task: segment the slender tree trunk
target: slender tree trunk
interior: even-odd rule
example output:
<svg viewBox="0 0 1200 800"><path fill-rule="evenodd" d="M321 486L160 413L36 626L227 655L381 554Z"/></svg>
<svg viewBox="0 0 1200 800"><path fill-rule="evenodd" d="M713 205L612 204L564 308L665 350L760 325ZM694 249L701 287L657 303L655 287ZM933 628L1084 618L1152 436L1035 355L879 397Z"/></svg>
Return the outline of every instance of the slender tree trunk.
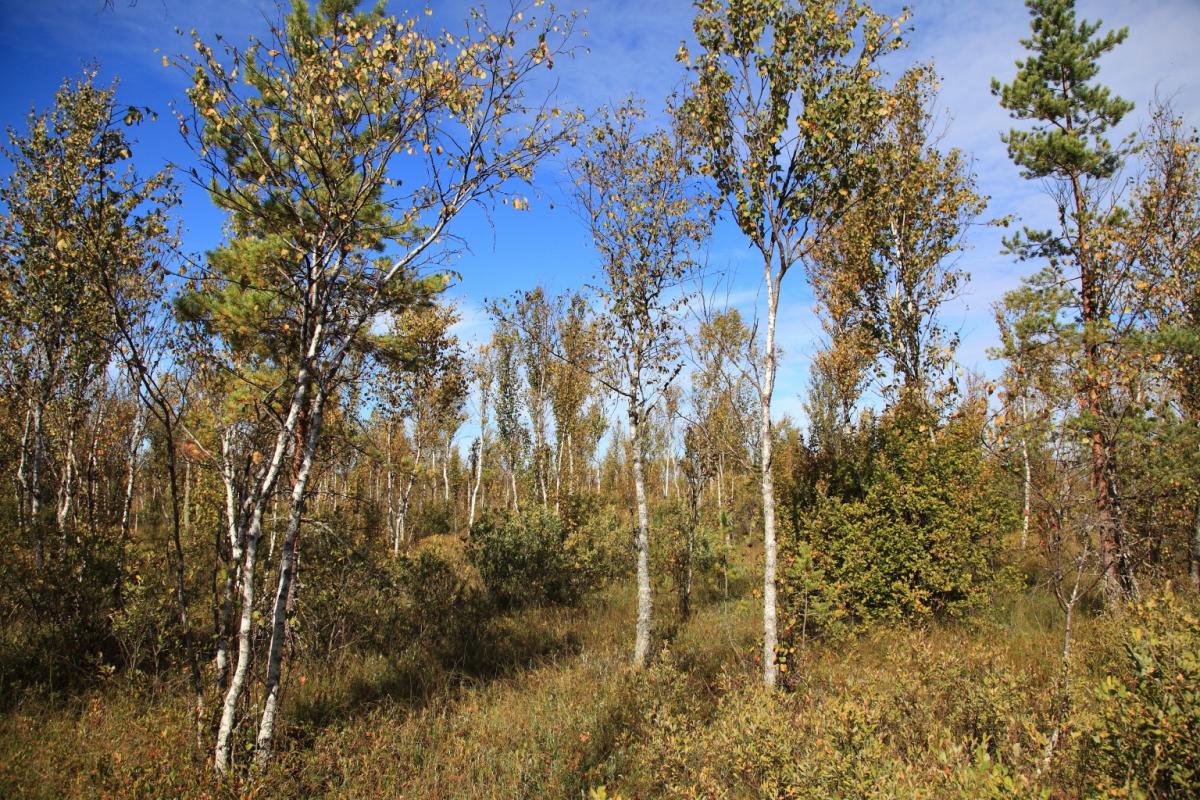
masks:
<svg viewBox="0 0 1200 800"><path fill-rule="evenodd" d="M520 513L519 504L516 469L515 463L510 472L510 476L512 500L512 505L514 513Z"/></svg>
<svg viewBox="0 0 1200 800"><path fill-rule="evenodd" d="M482 430L476 441L475 448L474 478L469 501L468 518L468 530L472 527L475 519L478 497L482 481L484 449L484 436Z"/></svg>
<svg viewBox="0 0 1200 800"><path fill-rule="evenodd" d="M221 547L221 531L217 531L218 549L224 563L215 657L216 685L224 691L229 688L229 651L232 632L233 604L238 578L241 574L245 542L239 513L242 493L239 489L233 459L233 431L227 428L222 432L220 471L225 493L225 544Z"/></svg>
<svg viewBox="0 0 1200 800"><path fill-rule="evenodd" d="M632 455L637 514L636 556L637 560L637 588L638 596L636 633L633 663L636 668L644 667L649 653L652 616L652 594L649 571L649 520L645 484L638 401L632 396L629 400L628 415L632 445Z"/></svg>
<svg viewBox="0 0 1200 800"><path fill-rule="evenodd" d="M761 486L764 538L763 601L763 645L762 656L764 685L769 689L776 685L778 669L776 658L777 638L776 581L777 552L776 547L776 510L774 493L772 463L773 453L773 432L771 405L776 369L775 335L780 286L775 280L768 261L765 266L768 291L768 309L763 374L760 395L760 422Z"/></svg>
<svg viewBox="0 0 1200 800"><path fill-rule="evenodd" d="M1112 474L1113 465L1108 441L1102 429L1105 409L1100 382L1103 366L1096 328L1103 320L1104 313L1100 301L1099 275L1091 253L1091 245L1087 222L1089 214L1085 193L1077 175L1071 179L1077 225L1077 240L1075 244L1080 270L1080 288L1081 314L1084 325L1084 345L1085 373L1080 400L1083 411L1090 417L1090 451L1091 461L1090 480L1097 516L1105 597L1111 603L1133 595L1136 591L1132 567L1125 545L1121 520L1116 511L1116 499Z"/></svg>
<svg viewBox="0 0 1200 800"><path fill-rule="evenodd" d="M118 545L115 586L115 604L119 609L123 604L123 591L125 555L131 532L132 516L136 471L137 451L143 435L144 427L144 417L141 403L136 404L127 451L126 475L120 525L120 539Z"/></svg>
<svg viewBox="0 0 1200 800"><path fill-rule="evenodd" d="M186 569L185 554L182 541L182 520L177 457L174 423L174 410L168 406L161 394L154 399L161 411L160 421L163 425L165 437L164 447L166 462L171 518L171 530L173 551L174 590L177 616L180 627L193 690L195 735L197 750L202 749L205 720L203 682L189 617L186 584Z"/></svg>
<svg viewBox="0 0 1200 800"><path fill-rule="evenodd" d="M568 495L573 495L575 486L575 456L572 433L569 429L566 435L567 463L568 463L567 472L567 491Z"/></svg>
<svg viewBox="0 0 1200 800"><path fill-rule="evenodd" d="M407 541L407 520L415 478L421 462L423 453L423 446L418 439L416 443L413 466L406 479L405 486L401 494L396 521L396 526L393 532L393 556L398 556L402 545Z"/></svg>
<svg viewBox="0 0 1200 800"><path fill-rule="evenodd" d="M732 548L730 528L726 523L726 517L724 507L723 482L724 470L724 451L718 453L716 483L718 522L723 538L722 571L723 590L725 598L729 598L729 564Z"/></svg>
<svg viewBox="0 0 1200 800"><path fill-rule="evenodd" d="M281 553L278 583L273 607L263 710L255 745L255 766L261 770L269 759L280 697L282 666L287 629L289 598L293 598L292 589L295 574L299 535L306 497L306 487L315 459L317 446L323 422L324 388L319 386L313 396L311 411L307 418L299 460L299 466L294 479L290 502L290 512Z"/></svg>
<svg viewBox="0 0 1200 800"><path fill-rule="evenodd" d="M28 477L25 489L29 509L28 522L33 530L36 566L39 571L43 569L45 564L45 548L44 533L41 523L40 475L43 452L43 437L45 401L39 397L34 406L30 439L30 453Z"/></svg>
<svg viewBox="0 0 1200 800"><path fill-rule="evenodd" d="M1023 431L1021 439L1023 466L1023 505L1022 532L1020 546L1022 550L1026 549L1031 518L1031 471L1028 444L1028 405L1027 398L1022 396L1022 422Z"/></svg>
<svg viewBox="0 0 1200 800"><path fill-rule="evenodd" d="M103 427L106 407L101 405L93 426L89 447L88 463L87 470L85 475L88 529L94 533L96 529L97 500L96 496L98 476L98 456L100 433Z"/></svg>
<svg viewBox="0 0 1200 800"><path fill-rule="evenodd" d="M25 534L28 528L27 519L25 513L27 501L27 471L29 456L29 441L31 432L33 413L32 404L28 404L24 418L23 430L20 444L18 462L15 480L15 494L18 530Z"/></svg>
<svg viewBox="0 0 1200 800"><path fill-rule="evenodd" d="M555 512L558 513L561 509L563 465L563 461L565 445L565 438L556 431L556 453L554 461L555 473L554 493L555 497Z"/></svg>
<svg viewBox="0 0 1200 800"><path fill-rule="evenodd" d="M237 708L244 688L249 669L253 635L253 620L255 587L254 574L258 546L261 533L261 522L256 532L252 526L245 537L245 550L242 562L241 577L241 604L238 633L238 645L237 660L224 698L214 754L214 766L218 773L226 773L230 765L231 740Z"/></svg>
<svg viewBox="0 0 1200 800"><path fill-rule="evenodd" d="M238 634L238 657L224 699L214 752L214 768L221 775L229 770L233 734L238 704L244 691L248 674L253 640L253 618L255 594L254 574L266 503L271 500L288 445L291 441L311 384L311 367L306 363L301 366L287 416L276 436L270 461L258 480L253 494L247 501L238 517L243 529L239 537L245 544L241 574L242 592ZM310 342L308 350L310 359L319 339L319 331Z"/></svg>
<svg viewBox="0 0 1200 800"><path fill-rule="evenodd" d="M681 606L681 619L686 620L691 615L696 530L699 522L699 510L700 492L702 484L692 480L698 480L689 475L689 513L686 543L686 553L685 572Z"/></svg>
<svg viewBox="0 0 1200 800"><path fill-rule="evenodd" d="M63 477L59 487L57 507L55 513L55 523L59 534L65 536L67 521L70 515L74 494L73 487L76 477L75 458L76 426L71 423L64 458Z"/></svg>

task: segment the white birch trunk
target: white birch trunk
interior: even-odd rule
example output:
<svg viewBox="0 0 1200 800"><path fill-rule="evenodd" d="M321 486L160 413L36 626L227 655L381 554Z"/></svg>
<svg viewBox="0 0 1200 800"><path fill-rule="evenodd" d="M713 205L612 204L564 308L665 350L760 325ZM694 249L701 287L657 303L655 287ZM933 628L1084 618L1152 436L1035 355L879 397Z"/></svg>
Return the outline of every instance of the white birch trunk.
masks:
<svg viewBox="0 0 1200 800"><path fill-rule="evenodd" d="M119 606L124 576L125 550L131 534L133 505L136 471L137 451L141 441L145 422L142 408L139 402L135 410L127 452L126 477L123 497L120 527L120 538L117 557L117 593Z"/></svg>
<svg viewBox="0 0 1200 800"><path fill-rule="evenodd" d="M407 541L407 518L410 506L411 497L416 475L422 459L423 451L423 446L418 440L412 468L407 477L405 486L401 494L395 528L393 532L393 557L398 556L402 545Z"/></svg>
<svg viewBox="0 0 1200 800"><path fill-rule="evenodd" d="M1031 471L1027 437L1028 409L1027 398L1022 396L1022 424L1023 430L1021 440L1023 467L1023 508L1022 531L1020 546L1022 550L1026 549L1031 518Z"/></svg>
<svg viewBox="0 0 1200 800"><path fill-rule="evenodd" d="M519 506L517 482L516 470L515 467L510 472L510 478L512 497L513 512L518 514L520 510Z"/></svg>
<svg viewBox="0 0 1200 800"><path fill-rule="evenodd" d="M448 437L441 467L443 490L443 502L448 504L450 500L450 488L448 472L448 467L450 459L450 450L453 443Z"/></svg>
<svg viewBox="0 0 1200 800"><path fill-rule="evenodd" d="M66 524L71 510L74 495L73 486L76 477L75 458L76 426L71 424L68 434L68 440L64 460L63 477L59 489L57 506L55 514L56 527L60 535L65 535Z"/></svg>
<svg viewBox="0 0 1200 800"><path fill-rule="evenodd" d="M296 546L305 504L307 483L313 466L323 421L324 389L318 387L313 397L298 470L292 487L289 515L285 537L281 550L278 584L273 605L263 711L256 739L255 764L260 770L269 758L280 697L282 666L287 624L287 608L295 573Z"/></svg>
<svg viewBox="0 0 1200 800"><path fill-rule="evenodd" d="M225 493L226 532L229 557L224 569L222 585L221 614L218 626L217 645L215 657L216 683L219 688L226 689L229 684L229 649L234 595L241 569L244 542L241 537L241 532L236 474L232 459L232 430L228 428L222 432L220 473Z"/></svg>
<svg viewBox="0 0 1200 800"><path fill-rule="evenodd" d="M255 587L254 579L257 551L266 504L272 497L288 445L293 436L302 409L306 401L311 381L311 367L306 363L301 367L287 416L276 436L270 460L240 518L242 530L239 536L245 544L241 574L242 593L239 623L237 660L223 702L214 752L214 769L221 774L227 773L230 765L231 743L238 704L244 691L251 657ZM309 343L309 357L314 352L320 333Z"/></svg>
<svg viewBox="0 0 1200 800"><path fill-rule="evenodd" d="M33 528L35 547L35 562L38 569L45 568L45 551L44 538L40 523L40 473L42 460L44 403L38 401L34 407L31 433L29 469L25 488L28 501L29 511L28 522Z"/></svg>
<svg viewBox="0 0 1200 800"><path fill-rule="evenodd" d="M636 633L633 664L637 669L645 665L649 653L652 615L652 596L649 571L649 523L644 474L639 412L636 399L630 397L628 414L632 444L632 457L638 522L636 542L637 572L637 591L638 595Z"/></svg>
<svg viewBox="0 0 1200 800"><path fill-rule="evenodd" d="M772 427L771 404L776 367L775 335L780 286L774 281L768 261L766 268L768 295L768 310L763 375L760 393L760 422L761 488L763 512L764 546L763 593L763 682L768 689L776 685L778 669L776 658L777 636L776 581L776 515L772 467Z"/></svg>
<svg viewBox="0 0 1200 800"><path fill-rule="evenodd" d="M474 479L469 501L468 518L468 530L472 527L475 519L477 504L477 500L482 479L484 448L484 437L482 431L476 442L475 451Z"/></svg>

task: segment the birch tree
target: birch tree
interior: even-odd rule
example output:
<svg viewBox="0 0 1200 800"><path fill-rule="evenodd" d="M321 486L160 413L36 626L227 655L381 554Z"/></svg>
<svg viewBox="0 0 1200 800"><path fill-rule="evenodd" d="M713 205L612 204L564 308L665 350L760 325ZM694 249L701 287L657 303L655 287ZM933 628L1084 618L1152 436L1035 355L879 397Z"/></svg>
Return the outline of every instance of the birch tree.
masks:
<svg viewBox="0 0 1200 800"><path fill-rule="evenodd" d="M702 151L702 168L714 181L728 211L761 260L766 293L766 316L762 330L762 367L755 384L759 394L760 460L764 551L762 664L764 685L774 687L777 678L776 515L772 468L772 401L778 365L777 320L784 277L797 265L807 264L823 228L837 221L850 205L850 198L869 173L869 147L892 103L880 84L879 59L900 46L900 20L889 20L858 0L821 0L799 4L784 0L700 0L693 26L700 49L694 62L682 46L678 58L691 66L693 77L683 109L682 119Z"/></svg>
<svg viewBox="0 0 1200 800"><path fill-rule="evenodd" d="M693 267L692 252L708 235L711 224L710 207L690 176L688 154L679 138L660 129L643 135L637 130L644 113L632 100L606 112L590 136L586 153L575 163L577 198L600 258L602 285L598 288L604 308L602 342L606 343L611 371L609 387L625 401L637 515L636 545L638 600L633 665L643 667L649 655L652 615L652 594L649 570L649 516L645 474L645 428L649 411L680 370L676 313L680 283Z"/></svg>
<svg viewBox="0 0 1200 800"><path fill-rule="evenodd" d="M873 364L884 381L884 396L915 410L944 406L947 388L938 383L952 362L958 338L944 327L938 311L956 294L968 276L954 263L969 225L984 209L987 201L977 193L964 153L956 149L939 151L932 108L936 77L927 65L910 69L899 80L893 92L894 105L870 157L876 171L869 182L858 188L853 206L818 245L810 276L833 347L865 357L847 363Z"/></svg>
<svg viewBox="0 0 1200 800"><path fill-rule="evenodd" d="M191 109L178 120L200 163L196 175L229 218L233 237L204 279L206 292L193 297L194 314L219 318L229 303L258 310L247 332L276 340L284 380L275 390L279 424L268 450L262 454L238 516L243 547L238 651L223 705L213 757L218 773L229 770L235 720L250 668L257 575L255 567L264 511L281 478L288 484L287 516L271 610L262 714L254 748L258 767L269 759L279 706L288 603L295 577L294 558L328 401L335 397L347 358L362 346L364 329L379 315L400 310L446 285L441 273L429 273L451 243L449 225L467 206L508 198L514 181L531 179L534 167L571 133L574 115L561 116L541 97L530 100L526 92L533 76L564 52L573 21L551 12L524 23L519 7L495 21L484 11L472 12L466 33L435 36L418 30L415 20L388 18L381 8L359 13L351 0L323 0L315 10L298 2L285 24L243 50L226 45L221 53L193 34L194 55L174 61L189 75Z"/></svg>

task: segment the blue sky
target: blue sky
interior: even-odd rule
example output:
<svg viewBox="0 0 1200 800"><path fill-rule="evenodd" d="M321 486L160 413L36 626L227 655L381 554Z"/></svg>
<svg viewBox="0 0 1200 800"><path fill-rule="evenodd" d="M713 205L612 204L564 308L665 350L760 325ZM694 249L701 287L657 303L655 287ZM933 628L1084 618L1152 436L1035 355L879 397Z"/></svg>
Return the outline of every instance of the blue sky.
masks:
<svg viewBox="0 0 1200 800"><path fill-rule="evenodd" d="M63 77L78 75L87 62L99 62L103 79L121 78L120 101L155 108L160 118L135 130L135 157L142 172L168 163L188 160L168 107L183 96L180 74L162 67L162 53L181 52L187 43L174 29L219 33L236 44L264 31L283 11L272 0L139 0L134 6L120 0L108 11L101 0L0 0L0 124L21 128L31 106L46 106ZM948 129L943 142L972 154L981 192L992 197L986 219L1012 214L1035 226L1047 221L1050 209L1039 184L1021 180L998 137L1011 124L988 90L991 76L1009 81L1022 54L1018 40L1028 31L1028 16L1021 0L912 0L915 28L908 49L890 62L894 74L915 61L933 61L943 80L939 100ZM454 228L470 247L455 265L463 280L452 290L463 316L458 332L467 340L488 335L482 301L541 284L551 294L580 286L591 278L595 262L583 225L570 209L561 165L549 165L540 175L532 211L498 208L491 217L471 211ZM691 4L683 0L648 2L597 0L577 5L587 9L585 53L554 66L561 103L591 109L635 92L654 110L684 77L673 56L680 42L690 38ZM1169 96L1192 125L1200 123L1200 73L1194 62L1195 32L1200 30L1200 0L1078 0L1080 16L1131 29L1127 42L1103 62L1101 80L1137 105L1120 134L1137 127L1154 95ZM959 360L964 368L995 375L999 366L988 361L985 350L996 341L991 306L1031 268L1000 255L1000 230L982 227L972 230L959 263L973 277L967 289L946 309L945 323L962 334ZM800 416L800 397L807 379L809 355L819 346L820 330L802 273L786 278L780 316L780 342L786 353L776 394L776 411ZM726 223L718 228L706 256L711 269L728 273L729 298L749 316L760 298L758 265L738 232ZM189 189L183 213L188 251L199 253L219 242L221 219L201 192ZM432 2L432 23L453 28L462 21L464 2ZM392 1L388 9L396 15L424 9L424 3ZM900 3L879 2L880 11L899 12Z"/></svg>

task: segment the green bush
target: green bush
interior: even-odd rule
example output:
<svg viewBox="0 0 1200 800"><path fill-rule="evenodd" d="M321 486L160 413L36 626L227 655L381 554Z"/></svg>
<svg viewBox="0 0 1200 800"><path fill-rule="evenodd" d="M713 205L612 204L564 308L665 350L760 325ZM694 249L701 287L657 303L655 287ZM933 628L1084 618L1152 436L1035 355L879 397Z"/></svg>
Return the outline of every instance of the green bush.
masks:
<svg viewBox="0 0 1200 800"><path fill-rule="evenodd" d="M611 506L604 506L592 498L586 501L576 502L564 517L567 530L565 545L574 579L582 592L594 589L612 580L630 573L633 567L632 531Z"/></svg>
<svg viewBox="0 0 1200 800"><path fill-rule="evenodd" d="M550 509L533 507L518 513L484 515L472 528L470 535L470 555L498 608L505 610L540 604L574 604L587 591L624 572L628 558L627 533L613 514L597 509L576 524L568 524L579 517L564 519Z"/></svg>
<svg viewBox="0 0 1200 800"><path fill-rule="evenodd" d="M783 530L782 588L786 632L794 638L800 630L833 632L880 619L960 616L983 603L993 590L1002 536L1015 522L1014 508L979 446L981 414L964 412L937 429L932 421L906 417L885 421L879 434L880 449L861 498L821 497L795 534Z"/></svg>
<svg viewBox="0 0 1200 800"><path fill-rule="evenodd" d="M633 688L630 730L625 735L625 780L607 787L630 797L913 798L970 800L1050 796L1034 776L1046 742L1042 732L1051 697L1045 688L1046 675L1021 666L994 644L973 639L968 631L933 627L929 631L883 630L831 648L805 663L805 687L792 693L763 692L754 673L726 673L715 692L699 691L668 653L644 672Z"/></svg>
<svg viewBox="0 0 1200 800"><path fill-rule="evenodd" d="M564 544L565 534L562 520L549 509L533 507L520 513L484 515L470 530L470 555L495 603L502 609L511 609L546 602L568 602L574 598L568 560Z"/></svg>
<svg viewBox="0 0 1200 800"><path fill-rule="evenodd" d="M1125 642L1127 658L1124 672L1105 676L1098 688L1099 717L1084 753L1084 766L1094 770L1097 795L1113 797L1178 798L1200 796L1200 619L1194 606L1189 607L1169 592L1162 596L1148 599L1134 609Z"/></svg>

